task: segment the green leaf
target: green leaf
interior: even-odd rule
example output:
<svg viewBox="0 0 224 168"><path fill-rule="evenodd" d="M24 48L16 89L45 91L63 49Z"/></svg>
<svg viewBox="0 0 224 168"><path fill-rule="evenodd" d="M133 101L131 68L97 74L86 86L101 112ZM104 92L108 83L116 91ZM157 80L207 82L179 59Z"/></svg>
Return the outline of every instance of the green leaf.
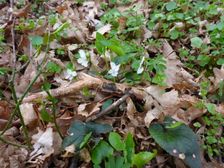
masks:
<svg viewBox="0 0 224 168"><path fill-rule="evenodd" d="M154 153L148 152L141 152L137 154L134 154L133 158L132 159L132 165L134 165L138 167L136 168L141 168L156 156L157 152L157 151L152 152Z"/></svg>
<svg viewBox="0 0 224 168"><path fill-rule="evenodd" d="M123 56L121 55L125 55L124 49L121 47L121 43L118 39L114 38L110 39L109 40L105 38L102 34L98 33L96 35L96 40L95 44L97 51L101 54L103 54L108 47L111 51L112 51L118 55Z"/></svg>
<svg viewBox="0 0 224 168"><path fill-rule="evenodd" d="M214 114L216 113L216 106L214 104L210 103L206 103L205 105L209 113Z"/></svg>
<svg viewBox="0 0 224 168"><path fill-rule="evenodd" d="M98 135L102 133L106 133L111 131L112 129L113 128L109 125L105 124L101 124L90 122L85 123L81 121L74 121L71 125L68 131L69 132L69 136L65 137L62 144L63 148L64 148L72 144L74 144L78 147L80 147L81 143L86 140L84 139L89 137L86 135L92 133L92 135Z"/></svg>
<svg viewBox="0 0 224 168"><path fill-rule="evenodd" d="M209 56L205 55L199 55L197 59L199 61L199 65L203 67L209 63L211 59Z"/></svg>
<svg viewBox="0 0 224 168"><path fill-rule="evenodd" d="M167 128L174 123L176 123L176 121L169 117L166 117L163 123L161 124L157 123L153 124L149 127L149 132L150 134L159 145L166 151L170 154L176 157L181 158L185 161L184 162L192 168L200 168L202 167L200 159L200 149L197 141L197 137L191 129L187 126L183 124L180 125L174 128Z"/></svg>
<svg viewBox="0 0 224 168"><path fill-rule="evenodd" d="M53 62L48 62L47 67L46 65L47 71L47 72L52 73L60 73L61 71L61 67Z"/></svg>
<svg viewBox="0 0 224 168"><path fill-rule="evenodd" d="M87 136L86 134L83 140L80 145L80 150L82 148L87 144L91 137L92 133L91 131L89 134L88 132Z"/></svg>
<svg viewBox="0 0 224 168"><path fill-rule="evenodd" d="M33 46L39 46L43 44L43 37L35 35L36 36L29 36L29 38Z"/></svg>
<svg viewBox="0 0 224 168"><path fill-rule="evenodd" d="M125 147L124 152L125 158L127 163L131 163L132 162L132 158L135 152L135 145L132 134L130 133L129 132L125 140Z"/></svg>
<svg viewBox="0 0 224 168"><path fill-rule="evenodd" d="M52 122L53 120L51 115L44 109L43 108L40 112L41 118L43 121L48 122Z"/></svg>
<svg viewBox="0 0 224 168"><path fill-rule="evenodd" d="M191 38L191 46L195 48L200 48L201 47L203 43L202 39L198 37L193 37L195 38Z"/></svg>
<svg viewBox="0 0 224 168"><path fill-rule="evenodd" d="M47 82L45 82L42 86L41 88L43 89L41 90L48 91L51 89L51 84Z"/></svg>
<svg viewBox="0 0 224 168"><path fill-rule="evenodd" d="M0 75L5 75L7 72L8 71L10 70L8 68L0 67Z"/></svg>
<svg viewBox="0 0 224 168"><path fill-rule="evenodd" d="M91 155L92 162L97 165L99 165L102 161L104 158L108 158L112 156L113 154L113 149L106 141L102 140L95 146L95 147L92 152Z"/></svg>
<svg viewBox="0 0 224 168"><path fill-rule="evenodd" d="M105 161L105 168L130 168L129 164L125 163L125 161L124 157L118 156L114 156L116 157L112 157L108 158L108 161Z"/></svg>
<svg viewBox="0 0 224 168"><path fill-rule="evenodd" d="M106 49L106 45L104 43L108 42L107 41L105 37L101 34L100 33L96 33L96 40L95 44L97 51L101 54L103 54L104 53Z"/></svg>
<svg viewBox="0 0 224 168"><path fill-rule="evenodd" d="M111 99L109 99L105 101L102 106L102 110L104 110L110 106L113 102L113 100Z"/></svg>
<svg viewBox="0 0 224 168"><path fill-rule="evenodd" d="M170 2L168 2L165 7L166 7L166 10L169 11L173 10L177 8L177 6L176 2L172 1Z"/></svg>
<svg viewBox="0 0 224 168"><path fill-rule="evenodd" d="M217 62L217 65L224 65L224 58L219 58Z"/></svg>
<svg viewBox="0 0 224 168"><path fill-rule="evenodd" d="M124 149L124 142L123 142L121 137L118 133L114 132L111 132L109 135L109 141L112 147L113 147L118 151L120 151Z"/></svg>

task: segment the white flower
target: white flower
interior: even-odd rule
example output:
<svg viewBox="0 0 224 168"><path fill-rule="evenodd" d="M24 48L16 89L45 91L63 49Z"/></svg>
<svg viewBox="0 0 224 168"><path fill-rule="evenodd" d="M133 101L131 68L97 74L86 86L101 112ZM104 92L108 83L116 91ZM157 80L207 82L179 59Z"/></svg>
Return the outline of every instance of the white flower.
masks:
<svg viewBox="0 0 224 168"><path fill-rule="evenodd" d="M116 65L114 62L110 62L111 69L110 69L108 73L112 76L115 77L118 75L119 67L120 69L120 64Z"/></svg>
<svg viewBox="0 0 224 168"><path fill-rule="evenodd" d="M143 57L140 63L139 67L137 71L137 74L141 74L142 73L144 69L143 66L142 66L145 59L145 57Z"/></svg>
<svg viewBox="0 0 224 168"><path fill-rule="evenodd" d="M77 61L78 63L85 67L88 67L88 62L85 51L83 50L79 50L79 53L80 57Z"/></svg>
<svg viewBox="0 0 224 168"><path fill-rule="evenodd" d="M73 78L77 76L77 75L76 71L72 71L71 69L67 69L64 73L65 79L70 80L70 82Z"/></svg>

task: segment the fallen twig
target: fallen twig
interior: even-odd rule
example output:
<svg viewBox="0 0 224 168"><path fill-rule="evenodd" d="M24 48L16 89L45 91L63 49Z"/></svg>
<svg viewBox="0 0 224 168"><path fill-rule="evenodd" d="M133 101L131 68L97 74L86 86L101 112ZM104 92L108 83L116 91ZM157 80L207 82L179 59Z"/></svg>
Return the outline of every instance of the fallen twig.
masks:
<svg viewBox="0 0 224 168"><path fill-rule="evenodd" d="M91 88L96 88L104 83L103 82L103 81L97 78L95 78L89 75L82 73L80 75L81 80L78 81L69 85L64 87L60 87L56 89L53 89L49 90L49 91L53 98L54 97L67 96L65 95L73 94L79 92L82 88L86 87ZM46 99L48 96L48 94L44 91L41 92L32 94L31 95L26 97L23 99L23 103L30 102L31 102L38 99Z"/></svg>
<svg viewBox="0 0 224 168"><path fill-rule="evenodd" d="M98 113L95 115L91 116L85 120L88 121L86 122L95 120L101 117L106 114L108 114L114 109L124 102L125 102L127 98L131 95L131 91L129 91L119 99L110 105L110 106L99 113Z"/></svg>

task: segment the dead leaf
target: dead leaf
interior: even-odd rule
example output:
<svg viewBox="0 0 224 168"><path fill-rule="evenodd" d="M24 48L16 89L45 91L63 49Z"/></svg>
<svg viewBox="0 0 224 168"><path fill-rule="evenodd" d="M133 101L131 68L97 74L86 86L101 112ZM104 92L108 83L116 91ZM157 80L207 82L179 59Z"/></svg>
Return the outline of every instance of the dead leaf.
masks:
<svg viewBox="0 0 224 168"><path fill-rule="evenodd" d="M215 78L210 78L214 85L214 89L217 89L219 87L219 83L222 81L224 81L224 67L223 65L220 69L216 68L213 69L214 77Z"/></svg>
<svg viewBox="0 0 224 168"><path fill-rule="evenodd" d="M7 103L7 102L2 100L1 102L0 100L0 119L7 119L5 120L9 119L10 114L9 103Z"/></svg>
<svg viewBox="0 0 224 168"><path fill-rule="evenodd" d="M93 32L92 36L95 40L96 36L96 33L99 33L103 35L104 34L110 31L111 29L111 25L109 24L107 24L103 26L97 30L98 31Z"/></svg>
<svg viewBox="0 0 224 168"><path fill-rule="evenodd" d="M136 111L136 108L131 98L127 98L126 100L127 106L127 116L129 120L130 120L132 124L136 126L140 125L140 124L137 119L135 115Z"/></svg>
<svg viewBox="0 0 224 168"><path fill-rule="evenodd" d="M38 118L38 117L33 107L33 104L29 103L23 103L25 104L21 104L19 108L20 108L21 113L24 120L25 125L29 125L34 123Z"/></svg>
<svg viewBox="0 0 224 168"><path fill-rule="evenodd" d="M192 86L196 86L198 85L194 82L194 78L192 75L182 68L183 65L179 59L178 61L178 58L175 52L171 46L168 42L167 40L163 40L163 46L162 48L164 57L166 58L166 68L165 72L166 76L166 83L168 87L172 87L175 84L183 83L185 80L192 88Z"/></svg>
<svg viewBox="0 0 224 168"><path fill-rule="evenodd" d="M13 14L17 17L27 17L28 14L31 8L31 3L29 3L21 9L18 10L13 12Z"/></svg>
<svg viewBox="0 0 224 168"><path fill-rule="evenodd" d="M50 127L49 127L43 132L42 130L38 129L38 133L32 136L32 141L34 144L33 146L34 150L30 153L30 157L28 162L31 162L32 164L32 161L38 159L43 161L52 154L54 153L53 142L53 129Z"/></svg>

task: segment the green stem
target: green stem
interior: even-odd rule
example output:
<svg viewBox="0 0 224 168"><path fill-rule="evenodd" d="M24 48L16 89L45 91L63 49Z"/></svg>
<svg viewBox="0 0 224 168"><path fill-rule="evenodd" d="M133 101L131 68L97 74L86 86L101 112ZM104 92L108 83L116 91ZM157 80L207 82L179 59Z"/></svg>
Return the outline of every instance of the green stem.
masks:
<svg viewBox="0 0 224 168"><path fill-rule="evenodd" d="M48 95L52 103L52 107L53 117L53 121L55 125L55 127L61 138L63 139L63 136L57 123L56 118L56 99L51 95L49 91L46 91L46 92Z"/></svg>
<svg viewBox="0 0 224 168"><path fill-rule="evenodd" d="M28 148L24 145L23 145L11 142L1 137L0 136L0 141L2 141L2 142L7 144L10 145L15 146L21 148Z"/></svg>

